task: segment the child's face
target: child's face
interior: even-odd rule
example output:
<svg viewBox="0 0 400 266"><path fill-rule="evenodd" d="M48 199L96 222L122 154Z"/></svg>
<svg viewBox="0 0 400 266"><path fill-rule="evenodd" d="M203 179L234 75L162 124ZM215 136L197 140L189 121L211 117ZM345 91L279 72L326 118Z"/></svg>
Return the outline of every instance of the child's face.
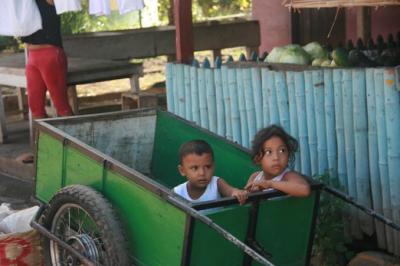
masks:
<svg viewBox="0 0 400 266"><path fill-rule="evenodd" d="M181 175L186 177L191 185L197 188L206 188L210 181L214 173L214 164L212 156L210 153L203 153L202 155L192 154L187 155L182 158L181 165L177 166Z"/></svg>
<svg viewBox="0 0 400 266"><path fill-rule="evenodd" d="M259 161L263 170L265 178L272 178L279 175L286 168L288 164L289 156L288 150L286 144L282 140L282 139L276 136L274 136L263 143L263 147L264 155Z"/></svg>

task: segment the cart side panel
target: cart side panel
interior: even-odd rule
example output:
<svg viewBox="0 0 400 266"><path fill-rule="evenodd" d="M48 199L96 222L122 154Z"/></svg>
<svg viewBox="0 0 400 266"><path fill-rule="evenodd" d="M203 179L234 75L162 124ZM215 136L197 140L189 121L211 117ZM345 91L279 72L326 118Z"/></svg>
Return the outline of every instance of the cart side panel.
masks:
<svg viewBox="0 0 400 266"><path fill-rule="evenodd" d="M232 243L203 223L195 221L192 241L191 256L191 266L201 266L205 265L226 266L242 265L244 254ZM205 212L212 212L206 215L230 233L243 242L245 242L246 235L248 227L248 221L250 209L249 205L244 206L236 206L219 210L208 210Z"/></svg>
<svg viewBox="0 0 400 266"><path fill-rule="evenodd" d="M62 187L63 161L63 146L62 142L51 136L41 131L39 131L37 150L36 175L36 196L40 201L48 202L55 193Z"/></svg>
<svg viewBox="0 0 400 266"><path fill-rule="evenodd" d="M157 119L153 154L151 166L152 176L159 182L171 188L182 182L187 181L178 173L177 166L179 163L178 152L180 145L186 141L197 139L202 139L207 141L213 148L216 164L216 169L215 174L224 178L232 185L236 187L243 187L251 173L257 168L253 165L249 156L245 151L229 142L208 132L170 114L163 112L157 112Z"/></svg>
<svg viewBox="0 0 400 266"><path fill-rule="evenodd" d="M53 126L78 139L93 148L140 172L148 174L150 171L150 163L152 154L154 137L155 125L156 120L155 115L146 115L142 116L117 116L106 119L100 119L84 122L64 121L64 123L55 123Z"/></svg>
<svg viewBox="0 0 400 266"><path fill-rule="evenodd" d="M86 155L80 152L76 148L69 146L65 146L64 151L64 168L65 170L63 186L75 184L79 184L89 186L96 189L96 190L101 191L103 182L102 181L103 167L102 165Z"/></svg>
<svg viewBox="0 0 400 266"><path fill-rule="evenodd" d="M120 216L125 227L129 241L131 252L135 257L137 265L171 266L180 265L182 256L185 233L186 218L186 214L147 189L116 173L108 170L105 182L105 188L104 193L106 196L122 215Z"/></svg>
<svg viewBox="0 0 400 266"><path fill-rule="evenodd" d="M307 265L309 246L312 242L310 235L313 225L314 204L315 204L317 194L314 190L308 198L280 197L260 202L260 207L258 217L256 236L256 240L263 246L268 253L273 254L271 259L273 263L277 265L287 266ZM252 265L259 265L256 262Z"/></svg>

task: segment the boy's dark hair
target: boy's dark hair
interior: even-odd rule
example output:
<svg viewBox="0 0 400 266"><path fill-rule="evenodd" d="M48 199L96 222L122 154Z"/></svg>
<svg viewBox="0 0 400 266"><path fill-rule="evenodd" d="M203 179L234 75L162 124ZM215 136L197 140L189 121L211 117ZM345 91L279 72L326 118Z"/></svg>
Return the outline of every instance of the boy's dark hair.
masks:
<svg viewBox="0 0 400 266"><path fill-rule="evenodd" d="M202 140L192 140L184 143L180 146L179 151L179 161L181 165L182 163L182 159L186 156L190 154L202 155L202 154L206 153L211 154L212 158L214 158L214 156L213 151L211 147L206 141Z"/></svg>
<svg viewBox="0 0 400 266"><path fill-rule="evenodd" d="M263 146L264 142L275 136L281 138L287 147L289 155L289 163L293 163L295 157L295 153L298 148L298 144L297 140L284 131L284 129L279 126L275 125L271 125L258 131L254 137L252 144L251 156L252 160L256 162L262 158L264 154Z"/></svg>

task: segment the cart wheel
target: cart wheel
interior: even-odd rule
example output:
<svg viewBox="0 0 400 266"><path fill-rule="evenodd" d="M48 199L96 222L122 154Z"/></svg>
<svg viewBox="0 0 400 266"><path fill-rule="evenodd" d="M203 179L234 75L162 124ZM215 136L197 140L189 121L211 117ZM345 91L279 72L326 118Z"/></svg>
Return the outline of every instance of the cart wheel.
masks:
<svg viewBox="0 0 400 266"><path fill-rule="evenodd" d="M130 261L126 246L126 241L124 237L120 223L110 203L98 192L88 187L81 185L73 185L62 188L51 200L48 206L40 218L39 222L53 234L74 248L97 265L113 266L116 265L130 265ZM66 250L59 246L57 242L46 237L43 237L43 250L45 265L81 265L80 261L74 256Z"/></svg>

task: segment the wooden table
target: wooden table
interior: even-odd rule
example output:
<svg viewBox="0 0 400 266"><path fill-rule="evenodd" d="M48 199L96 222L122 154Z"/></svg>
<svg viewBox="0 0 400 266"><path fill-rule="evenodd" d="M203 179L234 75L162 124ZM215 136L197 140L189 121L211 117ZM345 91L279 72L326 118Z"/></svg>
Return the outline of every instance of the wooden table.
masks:
<svg viewBox="0 0 400 266"><path fill-rule="evenodd" d="M136 92L139 91L138 77L143 74L142 64L132 63L125 61L105 60L99 59L75 58L68 58L68 74L67 81L69 101L74 113L78 115L79 109L76 90L76 85L125 78L129 78L131 82L131 89ZM21 111L23 107L23 97L26 88L25 65L25 57L23 53L19 53L0 56L0 85L15 87L18 91L19 105ZM6 122L3 101L0 101L0 143L3 143L7 136ZM2 97L1 92L0 88L0 97Z"/></svg>

